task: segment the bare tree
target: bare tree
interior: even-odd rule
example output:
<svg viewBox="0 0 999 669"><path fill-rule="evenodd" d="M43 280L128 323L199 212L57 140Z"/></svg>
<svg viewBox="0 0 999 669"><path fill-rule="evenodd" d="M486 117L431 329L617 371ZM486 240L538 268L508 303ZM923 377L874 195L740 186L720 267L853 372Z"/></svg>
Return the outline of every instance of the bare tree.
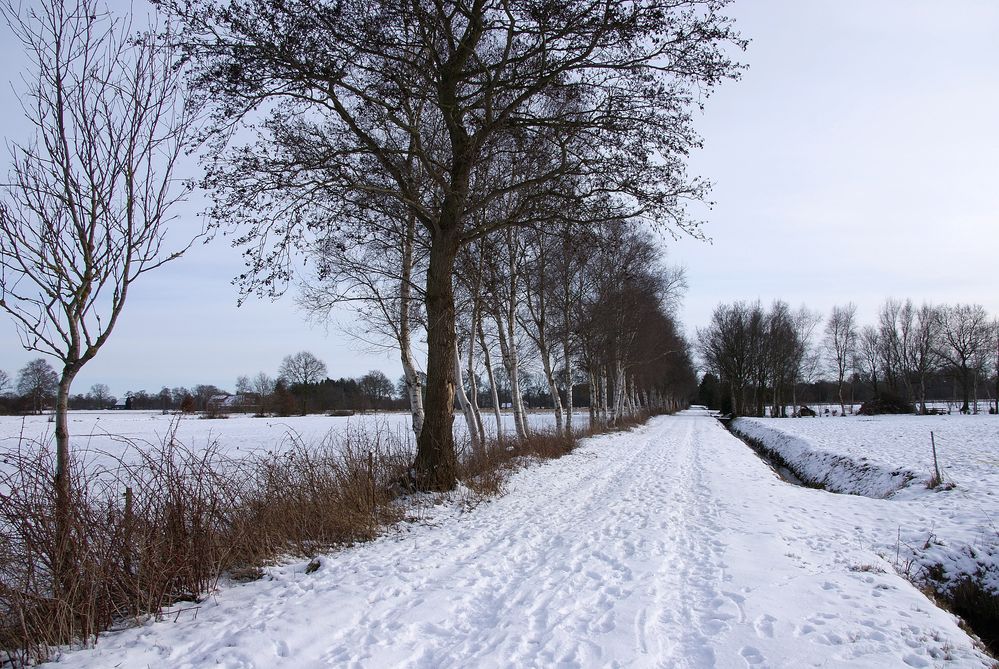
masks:
<svg viewBox="0 0 999 669"><path fill-rule="evenodd" d="M768 375L771 385L772 398L771 413L772 417L786 417L786 397L785 392L790 385L793 391L798 344L793 315L788 304L781 300L775 300L766 315L763 345L766 363L769 368ZM797 409L793 406L792 411Z"/></svg>
<svg viewBox="0 0 999 669"><path fill-rule="evenodd" d="M192 390L194 398L196 402L197 409L201 411L208 411L213 398L227 393L218 387L212 384L198 384Z"/></svg>
<svg viewBox="0 0 999 669"><path fill-rule="evenodd" d="M394 386L390 380L384 373L379 370L371 370L358 380L358 384L371 403L373 408L383 408L383 403L391 398L394 392Z"/></svg>
<svg viewBox="0 0 999 669"><path fill-rule="evenodd" d="M298 384L307 385L315 383L324 378L327 373L327 368L324 362L308 351L302 351L295 354L286 356L279 367L278 372L279 377L289 384Z"/></svg>
<svg viewBox="0 0 999 669"><path fill-rule="evenodd" d="M253 385L249 376L241 375L237 377L234 389L236 394L245 394L253 392Z"/></svg>
<svg viewBox="0 0 999 669"><path fill-rule="evenodd" d="M928 378L939 368L940 360L938 353L940 336L940 320L937 308L931 305L923 304L915 313L915 319L905 352L907 362L906 366L914 377L913 385L915 385L921 413L925 415L927 411L926 400L926 385Z"/></svg>
<svg viewBox="0 0 999 669"><path fill-rule="evenodd" d="M879 381L881 369L882 349L881 339L878 329L866 324L861 330L859 340L859 355L860 367L870 383L875 394L879 393Z"/></svg>
<svg viewBox="0 0 999 669"><path fill-rule="evenodd" d="M717 306L707 327L698 330L698 343L701 356L709 370L717 374L728 387L731 401L731 412L733 417L745 414L746 388L751 378L754 355L752 344L752 313L759 310L759 304L749 305L743 302L737 302L731 305L721 304Z"/></svg>
<svg viewBox="0 0 999 669"><path fill-rule="evenodd" d="M248 227L241 240L251 248L249 274L280 284L290 276L288 257L308 229L363 226L364 203L372 194L390 196L407 208L427 235L429 252L424 295L427 323L427 404L414 465L416 484L425 489L451 489L457 465L452 426L455 387L455 263L459 249L501 227L525 224L525 218L480 217L481 212L513 192L530 192L530 200L575 210L580 198L610 198L620 220L634 217L677 230L694 230L682 203L703 197L706 185L685 175L686 155L699 143L691 124L691 110L717 83L738 73L722 44L744 45L722 12L726 0L695 0L690 2L611 0L599 5L580 0L542 7L530 0L461 0L445 3L381 3L358 0L163 0L187 26L186 42L199 70L196 81L216 113L223 142L240 134L228 132L239 122L259 123L265 141L213 154L220 158L208 182L216 191L218 219ZM564 192L557 180L571 173L586 185L586 191Z"/></svg>
<svg viewBox="0 0 999 669"><path fill-rule="evenodd" d="M12 142L12 174L0 197L0 306L12 317L24 348L54 356L62 365L56 403L57 458L55 480L59 554L71 550L68 401L72 382L84 365L96 356L113 331L134 281L183 254L191 239L168 251L165 239L171 208L186 193L173 174L190 134L192 117L181 96L178 70L170 50L151 32L136 40L131 24L105 12L95 0L44 0L29 5L2 0L0 12L32 60L21 105L35 136L25 143ZM56 580L65 576L62 564L55 565Z"/></svg>
<svg viewBox="0 0 999 669"><path fill-rule="evenodd" d="M11 385L10 377L6 371L0 369L0 397L6 394Z"/></svg>
<svg viewBox="0 0 999 669"><path fill-rule="evenodd" d="M425 240L414 216L391 199L373 197L365 202L369 208L365 215L364 238L357 238L337 230L315 242L310 249L310 256L315 262L315 271L303 279L298 302L313 321L328 322L335 307L351 305L364 329L362 337L366 343L377 348L387 345L399 353L406 383L406 396L409 400L414 434L419 438L424 419L423 380L413 348L413 339L423 327L420 306L427 254Z"/></svg>
<svg viewBox="0 0 999 669"><path fill-rule="evenodd" d="M829 359L836 374L839 401L842 415L846 415L844 392L845 378L854 358L857 344L856 305L851 302L844 306L834 306L825 328L825 342Z"/></svg>
<svg viewBox="0 0 999 669"><path fill-rule="evenodd" d="M45 403L55 396L58 390L59 380L58 374L44 358L39 358L29 362L18 372L17 391L20 395L31 399L32 406L34 413L41 413Z"/></svg>
<svg viewBox="0 0 999 669"><path fill-rule="evenodd" d="M995 394L994 398L995 406L995 414L999 415L999 319L995 319L992 324L993 343L994 347L995 359L994 371L995 375ZM0 390L2 390L2 384L0 384Z"/></svg>
<svg viewBox="0 0 999 669"><path fill-rule="evenodd" d="M986 313L982 305L959 305L941 307L938 313L940 328L940 345L938 352L960 384L962 391L962 413L969 413L971 394L981 370L981 365L986 355L991 353L991 327Z"/></svg>
<svg viewBox="0 0 999 669"><path fill-rule="evenodd" d="M819 363L813 340L813 332L822 319L821 314L810 310L803 303L792 315L792 323L795 345L793 351L790 383L795 416L799 415L798 397L797 392L798 384L813 378Z"/></svg>
<svg viewBox="0 0 999 669"><path fill-rule="evenodd" d="M98 409L104 409L113 408L116 399L111 395L109 387L105 384L99 383L93 385L88 393L88 397Z"/></svg>
<svg viewBox="0 0 999 669"><path fill-rule="evenodd" d="M258 405L257 412L257 416L264 416L266 413L270 397L274 393L275 381L269 375L261 371L252 378L251 383L252 390L257 396Z"/></svg>

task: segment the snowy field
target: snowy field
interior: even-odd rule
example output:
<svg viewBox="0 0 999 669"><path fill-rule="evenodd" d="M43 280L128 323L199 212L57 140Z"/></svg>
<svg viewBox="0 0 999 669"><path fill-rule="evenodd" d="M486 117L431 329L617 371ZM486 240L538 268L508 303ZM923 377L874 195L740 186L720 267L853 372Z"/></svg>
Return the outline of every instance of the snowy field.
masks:
<svg viewBox="0 0 999 669"><path fill-rule="evenodd" d="M985 414L970 416L956 414L936 416L894 416L787 419L740 418L733 422L733 429L763 443L768 449L779 454L798 474L833 491L879 498L886 500L881 551L899 555L899 560L918 579L936 564L943 564L945 581L950 584L969 574L983 571L986 585L999 592L999 418ZM933 490L926 486L934 472L930 432L934 435L943 485Z"/></svg>
<svg viewBox="0 0 999 669"><path fill-rule="evenodd" d="M717 667L989 667L992 663L956 623L895 571L882 550L886 531L894 532L895 501L837 494L794 486L779 480L760 459L707 414L692 413L656 419L632 432L592 438L571 455L519 470L504 495L469 510L450 502L411 509L414 517L375 541L322 557L320 570L306 575L304 560L274 566L257 582L222 587L199 605L180 605L156 621L104 636L95 648L63 653L60 666L77 668L214 667L236 668L403 667L671 667L695 669Z"/></svg>
<svg viewBox="0 0 999 669"><path fill-rule="evenodd" d="M158 411L81 411L68 414L74 454L89 464L110 464L116 459L135 461L134 447L141 449L162 443L175 428L178 443L192 450L204 449L210 444L217 444L220 451L230 456L283 450L295 442L317 445L330 435L342 434L350 430L377 431L396 438L415 450L412 435L410 414L401 412L363 414L347 417L331 417L320 415L256 418L249 414L232 414L228 419L202 419L195 415L164 415ZM23 444L29 449L38 444L54 444L54 424L47 415L21 417L0 415L0 455L16 450ZM555 426L552 412L535 412L528 415L529 424L537 429ZM463 416L455 415L455 433L459 441L466 432ZM487 433L495 434L495 420L491 412L483 412ZM511 434L515 431L512 414L503 413L504 431ZM573 414L577 426L586 426L588 419L586 412Z"/></svg>

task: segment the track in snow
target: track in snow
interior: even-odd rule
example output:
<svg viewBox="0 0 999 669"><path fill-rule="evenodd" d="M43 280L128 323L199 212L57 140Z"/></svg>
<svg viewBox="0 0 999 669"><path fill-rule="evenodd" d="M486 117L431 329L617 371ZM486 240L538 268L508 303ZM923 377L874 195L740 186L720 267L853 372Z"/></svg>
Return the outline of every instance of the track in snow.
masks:
<svg viewBox="0 0 999 669"><path fill-rule="evenodd" d="M872 551L864 518L886 512L875 499L845 504L840 497L777 482L763 463L707 415L658 418L631 433L597 437L569 456L521 471L513 478L508 493L467 513L441 514L440 520L329 556L318 573L305 576L302 563L270 569L271 580L224 589L192 615L108 636L94 650L65 654L67 666L278 667L583 667L948 666L944 656L954 657L961 666L983 666L986 660L952 621L897 575L879 572L881 559Z"/></svg>

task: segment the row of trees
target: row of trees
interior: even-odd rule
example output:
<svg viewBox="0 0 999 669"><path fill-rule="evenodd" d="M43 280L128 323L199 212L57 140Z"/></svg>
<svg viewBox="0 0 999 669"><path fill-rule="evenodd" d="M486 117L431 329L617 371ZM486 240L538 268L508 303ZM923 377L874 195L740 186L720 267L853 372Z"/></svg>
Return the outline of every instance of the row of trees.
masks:
<svg viewBox="0 0 999 669"><path fill-rule="evenodd" d="M0 14L31 60L17 97L34 134L8 140L13 166L0 191L0 308L12 318L24 348L50 356L60 364L55 406L54 547L51 567L55 597L74 589L75 546L68 411L73 381L110 338L136 281L181 255L201 234L196 229L167 240L174 205L189 191L175 171L182 157L202 143L212 226L232 227L248 255L244 289L278 293L295 274L292 255L305 253L327 286L351 286L336 277L359 276L361 284L393 287L387 309L406 373L417 441L412 483L424 490L449 490L456 484L457 456L452 428L455 394L473 426L479 424L460 375L491 315L515 396L519 391L520 285L532 282L520 263L548 266L544 258L519 251L530 230L553 244L601 250L606 267L618 267L615 224L651 224L661 231L697 231L683 204L704 198L706 185L686 174L686 158L700 142L692 127L693 112L717 84L739 73L727 47L745 47L723 12L727 0L606 0L596 5L586 0L460 0L444 3L384 3L365 0L158 0L155 5L168 14L167 29L134 30L129 20L113 16L94 0L0 1ZM640 404L669 405L671 375L686 353L667 313L657 307L656 283L638 272L616 275L616 285L586 293L621 302L587 310L598 330L575 342L563 335L566 399L571 406L575 354L599 399L596 414L613 421ZM426 382L419 378L410 343L417 316L426 335ZM509 283L484 293L480 279L504 265ZM356 260L374 271L358 275L339 262ZM536 345L551 365L549 330ZM547 308L534 301L531 317L547 323ZM514 398L520 432L527 432L522 407ZM458 313L469 313L463 345ZM466 292L472 310L458 308Z"/></svg>
<svg viewBox="0 0 999 669"><path fill-rule="evenodd" d="M230 412L289 415L304 411L323 412L339 410L401 410L410 408L406 376L400 377L395 384L382 372L373 370L360 377L332 379L325 377L318 381L295 381L280 373L276 378L262 371L253 376L238 376L232 392L211 384L199 384L188 387L163 387L155 394L142 389L126 391L119 400L105 383L93 384L88 392L69 395L70 410L104 410L116 408L186 412ZM35 359L24 366L13 381L4 370L0 370L0 413L38 413L53 407L58 387L58 374L45 359ZM494 409L494 396L500 408L511 408L514 396L505 369L501 366L494 370L492 387L480 368L467 382L469 395L477 397L479 408ZM520 394L524 405L531 409L553 409L556 405L544 374L529 364L521 373ZM571 406L590 407L590 387L576 379ZM570 400L562 400L563 388L557 402L570 406Z"/></svg>
<svg viewBox="0 0 999 669"><path fill-rule="evenodd" d="M518 435L528 436L524 396L536 378L545 386L534 401L552 407L557 430L572 432L574 398L585 393L592 423L612 425L643 407L670 410L686 401L694 378L687 344L679 334L672 311L684 288L682 272L661 262L662 253L651 236L636 225L619 222L594 225L584 233L566 224L508 227L480 238L459 253L455 290L456 339L450 362L456 379L454 401L470 426L473 445L479 445L487 430L480 408L492 407L497 433L501 433L499 406L509 403ZM376 254L365 248L322 244L314 259L319 269L304 282L299 301L315 319L325 319L334 307L348 302L358 308L360 327L370 344L392 347L400 357L415 433L420 436L425 424L425 377L419 372L420 353L414 343L429 329L422 285L430 255L425 239L414 227L405 250L382 246Z"/></svg>
<svg viewBox="0 0 999 669"><path fill-rule="evenodd" d="M597 415L612 421L643 398L664 403L651 382L640 390L626 367L639 357L639 329L619 312L613 337L587 332L585 349L560 332L554 307L580 293L573 282L577 257L603 248L605 265L627 222L646 222L665 230L692 230L683 202L703 198L704 184L685 175L685 157L699 142L691 127L691 111L718 82L738 74L725 45L742 46L717 0L688 2L609 0L605 3L466 0L448 3L383 3L360 1L165 0L160 3L181 25L195 92L212 113L213 141L205 184L212 192L212 220L239 230L249 258L244 290L277 293L298 275L291 256L302 253L313 261L315 291L306 289L302 298L319 309L362 295L376 297L359 303L399 348L417 433L415 484L426 489L451 489L457 472L451 408L458 402L474 432L480 421L464 377L480 363L488 376L501 364L510 376L518 433L526 433L519 381L524 346L534 347L554 389L557 349L566 360L563 378L582 371L599 387ZM561 291L549 260L558 255L567 266ZM421 365L412 344L425 333L426 362ZM584 369L567 363L573 356L586 356ZM252 143L235 145L233 138L257 137ZM563 430L572 419L562 406Z"/></svg>
<svg viewBox="0 0 999 669"><path fill-rule="evenodd" d="M451 414L463 359L472 357L482 315L494 316L496 337L515 392L519 388L516 343L520 285L530 273L509 270L511 284L488 295L475 286L501 264L547 263L521 250L530 230L547 244L616 243L609 229L623 223L648 223L664 231L696 231L683 203L704 198L705 184L685 174L686 157L698 144L690 113L718 83L739 73L726 48L744 46L718 0L587 3L570 0L556 7L525 0L400 5L357 1L164 0L156 5L169 15L170 30L137 31L90 0L46 0L28 7L3 0L0 12L33 61L20 99L36 136L11 144L14 164L0 203L0 306L13 318L26 348L53 356L61 365L56 404L57 482L61 518L68 506L69 431L66 417L73 380L108 340L135 280L181 255L199 234L185 234L171 247L165 239L172 205L188 191L173 173L181 155L206 140L204 187L212 193L211 224L233 227L250 260L243 288L277 293L294 275L291 255L305 252L328 280L355 259L373 269L361 282L396 281L396 314L419 312L426 337L426 382L419 381L414 360L403 360L412 404L421 404L414 483L429 490L453 487L456 467ZM619 314L614 337L589 336L585 354L602 414L616 416L641 401L664 403L662 387L626 373L643 340L638 331L669 328L667 314L649 317L640 329ZM473 304L462 344L458 302L466 292ZM413 337L409 318L396 318L397 338ZM616 287L636 296L655 288ZM548 308L534 301L535 318Z"/></svg>
<svg viewBox="0 0 999 669"><path fill-rule="evenodd" d="M916 305L910 300L887 299L879 310L877 324L860 325L854 304L835 306L821 329L822 317L802 307L795 312L778 300L767 311L758 303L740 302L718 305L708 326L698 331L698 351L707 370L721 383L732 412L738 415L763 415L767 405L775 416L787 415L786 402L796 408L798 388L823 381L835 387L835 396L845 414L847 398L877 397L916 406L925 414L929 399L951 399L945 388L957 388L963 413L976 410L980 389L989 387L990 374L995 385L994 398L999 397L999 381L995 378L999 363L999 326L980 305Z"/></svg>

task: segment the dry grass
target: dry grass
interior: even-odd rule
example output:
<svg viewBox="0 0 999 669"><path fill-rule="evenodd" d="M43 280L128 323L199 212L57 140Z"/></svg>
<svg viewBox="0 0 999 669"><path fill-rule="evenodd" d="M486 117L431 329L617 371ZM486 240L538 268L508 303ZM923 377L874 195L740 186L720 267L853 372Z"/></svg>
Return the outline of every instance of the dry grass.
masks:
<svg viewBox="0 0 999 669"><path fill-rule="evenodd" d="M354 432L330 437L312 448L296 440L283 452L238 459L226 458L216 442L195 450L180 444L172 433L160 443L143 445L138 463L117 462L113 468L73 468L73 561L68 578L53 579L55 559L54 456L47 446L24 443L18 453L8 454L0 483L0 662L5 652L14 665L50 658L51 647L69 643L88 644L101 632L183 600L196 601L212 590L225 572L242 579L260 572L260 566L284 554L307 554L372 538L383 524L398 519L393 482L405 474L409 459L405 444L387 434Z"/></svg>

